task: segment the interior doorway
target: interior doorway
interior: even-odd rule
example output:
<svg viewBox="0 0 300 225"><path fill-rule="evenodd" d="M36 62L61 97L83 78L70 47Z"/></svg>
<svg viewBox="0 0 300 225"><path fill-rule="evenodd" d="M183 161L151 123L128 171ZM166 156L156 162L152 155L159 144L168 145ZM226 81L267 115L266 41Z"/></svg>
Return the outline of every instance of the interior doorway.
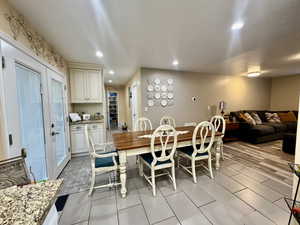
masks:
<svg viewBox="0 0 300 225"><path fill-rule="evenodd" d="M114 91L108 91L108 112L109 122L109 126L111 130L115 130L119 128L119 103L119 96L118 92Z"/></svg>
<svg viewBox="0 0 300 225"><path fill-rule="evenodd" d="M138 118L138 112L137 95L137 85L135 84L134 83L131 87L131 117L132 124L131 125L133 131L135 126L135 125Z"/></svg>

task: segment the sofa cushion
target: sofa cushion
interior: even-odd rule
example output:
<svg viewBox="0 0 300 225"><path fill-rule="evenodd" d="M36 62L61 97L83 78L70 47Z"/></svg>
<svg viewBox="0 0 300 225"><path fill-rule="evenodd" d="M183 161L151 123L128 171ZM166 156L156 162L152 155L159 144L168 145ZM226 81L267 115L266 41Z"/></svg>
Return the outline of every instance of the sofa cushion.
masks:
<svg viewBox="0 0 300 225"><path fill-rule="evenodd" d="M246 121L244 122L246 122L252 125L256 125L256 123L254 119L252 118L250 114L246 112L247 113L242 113L241 112L240 117Z"/></svg>
<svg viewBox="0 0 300 225"><path fill-rule="evenodd" d="M275 132L275 128L271 126L267 125L254 125L256 126L252 126L249 130L249 134L252 135L265 135L274 134Z"/></svg>
<svg viewBox="0 0 300 225"><path fill-rule="evenodd" d="M277 113L273 113L267 112L265 114L268 122L275 123L279 123L281 122L279 117Z"/></svg>
<svg viewBox="0 0 300 225"><path fill-rule="evenodd" d="M262 121L259 116L256 112L251 112L250 114L253 119L255 120L256 124L262 124Z"/></svg>
<svg viewBox="0 0 300 225"><path fill-rule="evenodd" d="M297 120L297 119L293 112L289 111L291 112L281 113L283 112L278 113L279 116L281 121L284 122L296 122Z"/></svg>
<svg viewBox="0 0 300 225"><path fill-rule="evenodd" d="M276 132L278 132L282 133L287 131L288 130L288 126L286 124L282 123L263 123L263 125L270 126L274 128Z"/></svg>

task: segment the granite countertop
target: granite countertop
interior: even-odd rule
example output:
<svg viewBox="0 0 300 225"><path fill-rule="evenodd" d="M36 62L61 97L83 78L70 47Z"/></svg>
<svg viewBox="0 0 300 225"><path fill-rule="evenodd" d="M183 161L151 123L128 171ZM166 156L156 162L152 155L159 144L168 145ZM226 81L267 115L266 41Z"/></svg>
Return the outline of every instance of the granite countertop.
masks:
<svg viewBox="0 0 300 225"><path fill-rule="evenodd" d="M60 180L53 180L35 184L31 184L20 187L15 186L0 190L0 224L7 225L42 225L50 209L54 203L56 199L57 194L62 184L63 180L59 179Z"/></svg>
<svg viewBox="0 0 300 225"><path fill-rule="evenodd" d="M70 121L70 125L76 125L85 124L100 123L104 123L104 120L84 120L86 121L71 122Z"/></svg>

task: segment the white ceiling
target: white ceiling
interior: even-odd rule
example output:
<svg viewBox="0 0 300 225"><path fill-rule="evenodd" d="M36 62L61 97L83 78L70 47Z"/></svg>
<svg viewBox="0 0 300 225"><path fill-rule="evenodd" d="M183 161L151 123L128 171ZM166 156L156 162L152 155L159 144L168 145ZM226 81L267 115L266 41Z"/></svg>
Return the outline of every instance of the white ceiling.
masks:
<svg viewBox="0 0 300 225"><path fill-rule="evenodd" d="M300 0L224 0L218 1L204 0L65 0L8 0L12 5L23 14L33 25L67 60L94 63L103 63L108 70L113 68L115 75L105 74L106 80L112 79L114 84L124 84L138 67L173 69L172 60L178 58L179 66L175 69L213 74L238 75L246 73L250 68L259 66L266 76L300 74L300 59L294 59L290 57L300 52ZM231 31L231 25L237 21L244 21L245 27L238 31ZM101 60L94 55L96 50L101 50L105 56Z"/></svg>

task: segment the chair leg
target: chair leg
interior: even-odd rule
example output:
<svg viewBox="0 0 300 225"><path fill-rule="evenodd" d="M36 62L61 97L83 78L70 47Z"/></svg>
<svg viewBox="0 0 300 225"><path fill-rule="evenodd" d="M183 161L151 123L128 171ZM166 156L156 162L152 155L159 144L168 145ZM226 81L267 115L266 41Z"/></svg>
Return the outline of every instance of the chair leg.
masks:
<svg viewBox="0 0 300 225"><path fill-rule="evenodd" d="M91 184L90 189L88 195L90 196L92 194L95 182L95 172L93 168L92 171Z"/></svg>
<svg viewBox="0 0 300 225"><path fill-rule="evenodd" d="M192 164L192 169L193 179L194 183L197 183L196 173L195 166L195 161L193 158L191 162Z"/></svg>
<svg viewBox="0 0 300 225"><path fill-rule="evenodd" d="M180 157L178 153L177 154L177 168L181 167L180 166L179 164L180 162Z"/></svg>
<svg viewBox="0 0 300 225"><path fill-rule="evenodd" d="M221 147L221 159L224 160L224 155L223 151L224 147L223 142L222 140Z"/></svg>
<svg viewBox="0 0 300 225"><path fill-rule="evenodd" d="M176 190L176 184L175 171L175 165L173 165L172 168L172 177L174 190Z"/></svg>
<svg viewBox="0 0 300 225"><path fill-rule="evenodd" d="M152 182L153 196L156 196L156 191L155 176L155 170L153 169L151 169L151 176Z"/></svg>
<svg viewBox="0 0 300 225"><path fill-rule="evenodd" d="M212 168L212 164L211 160L212 162L211 157L209 157L208 162L208 166L210 173L211 179L214 179Z"/></svg>
<svg viewBox="0 0 300 225"><path fill-rule="evenodd" d="M142 176L144 175L143 168L143 163L141 159L139 158L138 162L139 160L138 164L139 168L139 175Z"/></svg>

